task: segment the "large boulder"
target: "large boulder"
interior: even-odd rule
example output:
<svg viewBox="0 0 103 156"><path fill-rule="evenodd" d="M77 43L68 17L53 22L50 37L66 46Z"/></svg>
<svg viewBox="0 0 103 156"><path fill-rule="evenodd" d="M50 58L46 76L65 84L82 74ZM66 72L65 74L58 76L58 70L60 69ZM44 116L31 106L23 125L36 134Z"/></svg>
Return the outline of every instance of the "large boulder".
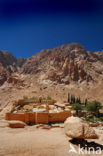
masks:
<svg viewBox="0 0 103 156"><path fill-rule="evenodd" d="M14 128L24 128L26 125L24 122L15 120L10 120L12 121L8 121L9 125L9 127Z"/></svg>
<svg viewBox="0 0 103 156"><path fill-rule="evenodd" d="M95 130L86 123L81 120L81 119L77 117L73 117L74 116L67 118L67 119L64 124L65 132L65 133L68 137L75 138L90 139L97 139L98 137L98 136L95 132Z"/></svg>

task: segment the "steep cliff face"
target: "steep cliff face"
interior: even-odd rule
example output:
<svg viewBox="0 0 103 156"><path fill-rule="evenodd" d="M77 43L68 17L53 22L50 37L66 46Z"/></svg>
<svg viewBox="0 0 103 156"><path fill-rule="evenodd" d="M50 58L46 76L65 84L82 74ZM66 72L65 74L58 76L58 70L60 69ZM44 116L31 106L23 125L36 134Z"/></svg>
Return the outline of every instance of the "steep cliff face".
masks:
<svg viewBox="0 0 103 156"><path fill-rule="evenodd" d="M19 84L20 82L18 81L20 81L19 77L15 76L14 72L15 73L18 73L20 66L22 66L23 62L24 64L24 59L20 61L18 60L20 59L16 59L11 53L4 51L0 51L0 86L1 86L6 82L14 84Z"/></svg>
<svg viewBox="0 0 103 156"><path fill-rule="evenodd" d="M17 61L17 60L11 53L4 51L5 52L0 51L0 62L3 67L9 72L12 73L12 72L16 72L17 70L17 65L16 67Z"/></svg>
<svg viewBox="0 0 103 156"><path fill-rule="evenodd" d="M47 50L43 50L39 53L27 59L27 60L24 64L21 70L24 74L39 74L41 81L44 80L48 80L55 81L58 83L63 83L68 84L72 81L76 82L80 82L87 81L85 82L93 81L97 81L98 77L102 79L103 75L102 76L103 70L103 59L101 59L101 57L99 53L94 53L86 51L81 45L76 43L71 43L73 44L69 44L58 47L54 49Z"/></svg>
<svg viewBox="0 0 103 156"><path fill-rule="evenodd" d="M0 86L4 84L5 81L7 81L8 73L0 64Z"/></svg>
<svg viewBox="0 0 103 156"><path fill-rule="evenodd" d="M68 44L57 47L53 49L43 50L35 55L27 59L22 58L16 59L11 53L7 52L0 52L0 69L1 67L0 74L0 84L2 85L5 81L10 82L12 82L7 79L9 78L10 80L10 75L12 78L12 74L17 73L25 75L29 74L32 78L32 75L37 75L38 77L38 81L42 83L45 80L50 80L51 82L55 82L58 84L67 84L65 85L72 83L80 83L84 81L88 83L89 82L96 82L96 83L103 80L103 52L95 52L95 53L87 51L81 45L76 43L71 43L73 44Z"/></svg>

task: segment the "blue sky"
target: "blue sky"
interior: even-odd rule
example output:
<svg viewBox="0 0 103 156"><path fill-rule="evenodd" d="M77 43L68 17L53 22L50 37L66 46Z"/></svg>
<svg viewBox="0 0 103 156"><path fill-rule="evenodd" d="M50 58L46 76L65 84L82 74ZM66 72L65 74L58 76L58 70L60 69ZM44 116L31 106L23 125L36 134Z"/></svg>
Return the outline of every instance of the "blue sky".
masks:
<svg viewBox="0 0 103 156"><path fill-rule="evenodd" d="M68 43L75 42L82 44L87 50L94 51L98 51L103 50L103 4L102 0L65 0L0 0L0 50L6 50L13 53L17 57L28 57L38 52L43 49L48 49Z"/></svg>

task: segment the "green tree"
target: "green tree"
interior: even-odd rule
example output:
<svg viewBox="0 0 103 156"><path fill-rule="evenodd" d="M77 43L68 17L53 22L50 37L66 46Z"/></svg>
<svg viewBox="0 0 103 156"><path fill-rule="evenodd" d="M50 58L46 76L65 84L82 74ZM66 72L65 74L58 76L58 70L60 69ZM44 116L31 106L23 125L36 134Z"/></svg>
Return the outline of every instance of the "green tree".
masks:
<svg viewBox="0 0 103 156"><path fill-rule="evenodd" d="M71 105L72 103L72 99L73 99L71 94L70 101Z"/></svg>
<svg viewBox="0 0 103 156"><path fill-rule="evenodd" d="M79 102L78 96L75 101L76 103L80 103Z"/></svg>
<svg viewBox="0 0 103 156"><path fill-rule="evenodd" d="M90 102L86 105L87 110L95 114L95 116L99 117L99 110L101 107L101 103L95 100L96 101Z"/></svg>
<svg viewBox="0 0 103 156"><path fill-rule="evenodd" d="M75 102L75 96L73 94L73 102L75 105L76 100Z"/></svg>
<svg viewBox="0 0 103 156"><path fill-rule="evenodd" d="M70 94L68 92L68 103L70 103Z"/></svg>
<svg viewBox="0 0 103 156"><path fill-rule="evenodd" d="M81 100L79 96L78 101L78 103L81 104Z"/></svg>
<svg viewBox="0 0 103 156"><path fill-rule="evenodd" d="M85 107L88 103L88 101L86 97L84 104L85 104Z"/></svg>
<svg viewBox="0 0 103 156"><path fill-rule="evenodd" d="M79 113L82 109L82 108L81 104L77 103L76 103L72 105L72 108L76 111L76 115L78 115L78 111Z"/></svg>
<svg viewBox="0 0 103 156"><path fill-rule="evenodd" d="M71 104L74 104L75 103L75 99L74 95L71 95Z"/></svg>

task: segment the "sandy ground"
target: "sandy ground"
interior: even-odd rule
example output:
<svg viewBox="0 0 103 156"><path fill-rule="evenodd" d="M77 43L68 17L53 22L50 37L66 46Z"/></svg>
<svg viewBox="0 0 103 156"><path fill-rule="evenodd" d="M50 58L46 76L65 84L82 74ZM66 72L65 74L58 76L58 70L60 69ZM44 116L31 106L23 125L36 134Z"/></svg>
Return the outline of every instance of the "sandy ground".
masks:
<svg viewBox="0 0 103 156"><path fill-rule="evenodd" d="M49 130L43 129L38 129L34 126L28 126L23 129L12 129L7 127L3 128L0 128L0 156L74 156L79 155L74 153L69 153L70 145L71 143L69 142L70 138L66 137L64 132L64 128L53 128ZM95 142L99 143L103 143L103 136L102 132L103 130L97 130L100 135L102 136L99 140L95 140ZM88 155L92 156L92 151L91 154L78 154L81 155ZM77 147L79 146L71 144L77 149L79 148ZM100 154L98 155L103 156L103 152ZM97 155L95 154L93 154L93 155Z"/></svg>

